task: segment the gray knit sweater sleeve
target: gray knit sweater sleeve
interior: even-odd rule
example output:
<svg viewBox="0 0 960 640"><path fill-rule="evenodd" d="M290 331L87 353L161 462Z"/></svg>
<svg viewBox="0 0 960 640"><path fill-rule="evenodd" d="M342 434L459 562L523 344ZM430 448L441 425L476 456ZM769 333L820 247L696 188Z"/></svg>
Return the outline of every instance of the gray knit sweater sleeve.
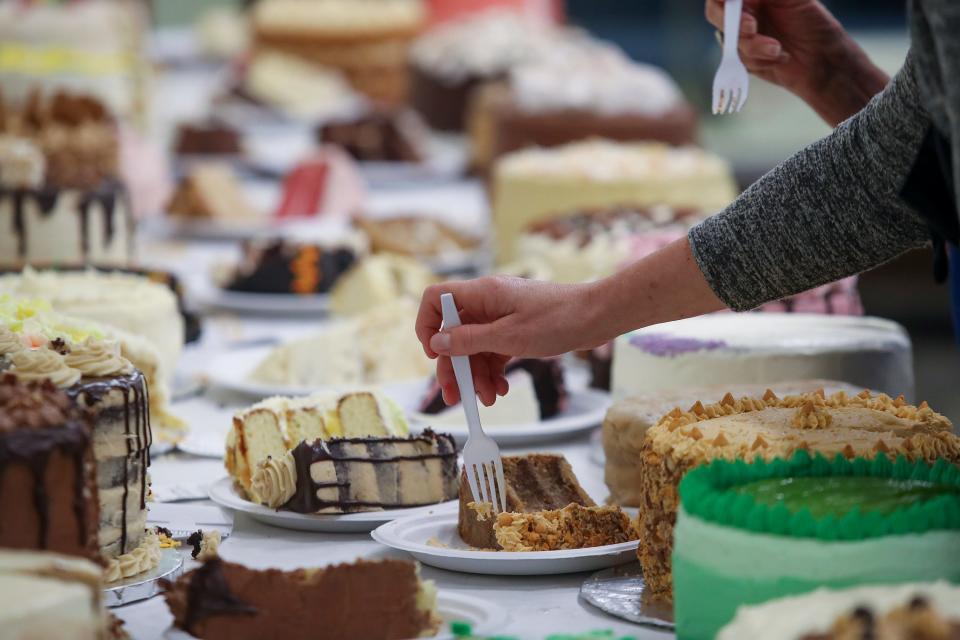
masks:
<svg viewBox="0 0 960 640"><path fill-rule="evenodd" d="M726 209L690 230L689 237L694 257L715 294L733 310L744 310L870 269L930 240L923 220L899 199L899 192L913 164L920 143L930 123L927 114L920 105L912 54L899 73L863 110L837 127L832 134L795 154L754 183Z"/></svg>

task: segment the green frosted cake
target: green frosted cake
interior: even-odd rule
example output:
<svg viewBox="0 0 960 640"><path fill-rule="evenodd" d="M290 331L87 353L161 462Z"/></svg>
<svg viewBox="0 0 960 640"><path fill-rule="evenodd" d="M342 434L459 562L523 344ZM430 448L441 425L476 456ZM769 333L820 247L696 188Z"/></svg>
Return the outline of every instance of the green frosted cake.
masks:
<svg viewBox="0 0 960 640"><path fill-rule="evenodd" d="M932 465L899 457L893 463L886 457L845 459L841 454L832 460L800 450L789 459L716 461L687 473L679 487L681 505L676 524L672 562L676 627L679 640L708 640L733 618L738 606L753 604L822 587L841 588L863 584L885 584L942 580L960 582L960 469L943 458Z"/></svg>

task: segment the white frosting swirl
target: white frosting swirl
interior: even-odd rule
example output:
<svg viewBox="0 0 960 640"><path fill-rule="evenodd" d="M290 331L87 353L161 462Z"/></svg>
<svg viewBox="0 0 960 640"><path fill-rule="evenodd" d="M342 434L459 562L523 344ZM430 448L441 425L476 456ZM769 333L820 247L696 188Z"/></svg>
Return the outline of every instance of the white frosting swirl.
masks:
<svg viewBox="0 0 960 640"><path fill-rule="evenodd" d="M565 110L585 111L609 115L626 114L661 115L673 108L681 101L680 91L670 76L658 67L633 62L616 49L606 47L595 46L575 50L568 48L566 55L519 66L511 71L510 82L515 101L519 107L527 111L538 112Z"/></svg>
<svg viewBox="0 0 960 640"><path fill-rule="evenodd" d="M22 380L39 380L48 379L58 387L67 388L77 383L81 377L81 372L66 365L63 356L47 348L38 348L36 349L23 349L12 354L10 371Z"/></svg>
<svg viewBox="0 0 960 640"><path fill-rule="evenodd" d="M106 583L111 583L140 574L153 568L159 563L160 555L160 541L155 532L151 531L146 534L137 548L130 552L107 560L104 570L104 579Z"/></svg>
<svg viewBox="0 0 960 640"><path fill-rule="evenodd" d="M35 188L40 186L44 180L45 170L45 157L30 139L3 134L0 138L0 186L11 188Z"/></svg>
<svg viewBox="0 0 960 640"><path fill-rule="evenodd" d="M292 453L288 453L279 458L270 457L260 463L252 478L252 487L253 499L260 503L273 508L278 508L287 502L294 494L296 490L296 466Z"/></svg>
<svg viewBox="0 0 960 640"><path fill-rule="evenodd" d="M6 327L0 325L0 355L11 354L22 350L26 348L24 343L18 335L11 331Z"/></svg>
<svg viewBox="0 0 960 640"><path fill-rule="evenodd" d="M133 373L134 367L130 362L121 356L119 343L110 341L99 340L89 336L82 343L71 346L71 351L64 357L64 361L67 366L80 371L84 376L103 377Z"/></svg>

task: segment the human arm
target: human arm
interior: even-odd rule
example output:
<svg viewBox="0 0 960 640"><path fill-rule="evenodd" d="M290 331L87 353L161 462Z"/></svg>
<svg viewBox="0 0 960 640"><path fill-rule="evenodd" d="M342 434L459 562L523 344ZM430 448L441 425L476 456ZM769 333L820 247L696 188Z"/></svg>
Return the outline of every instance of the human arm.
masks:
<svg viewBox="0 0 960 640"><path fill-rule="evenodd" d="M802 99L833 127L862 109L889 81L887 74L877 67L828 10L817 0L745 0L738 47L742 60L750 72L763 79L783 87ZM706 0L705 13L707 20L718 29L722 29L724 0Z"/></svg>

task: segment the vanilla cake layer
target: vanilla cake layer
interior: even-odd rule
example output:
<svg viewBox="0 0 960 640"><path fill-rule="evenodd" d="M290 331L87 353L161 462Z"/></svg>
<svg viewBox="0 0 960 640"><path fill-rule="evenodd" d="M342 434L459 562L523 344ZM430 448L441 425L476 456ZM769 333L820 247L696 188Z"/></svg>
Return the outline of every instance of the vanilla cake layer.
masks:
<svg viewBox="0 0 960 640"><path fill-rule="evenodd" d="M692 387L680 390L660 391L637 394L614 403L607 412L602 427L602 442L605 456L604 479L610 493L606 502L622 506L640 507L642 503L641 484L643 468L639 461L647 432L666 414L677 407L689 407L698 402L710 404L720 401L728 392L734 397L760 397L769 389L782 396L808 393L823 389L828 395L840 391L853 395L863 390L843 382L828 380L799 380L766 385L754 384Z"/></svg>
<svg viewBox="0 0 960 640"><path fill-rule="evenodd" d="M279 458L271 458L261 463L253 478L254 493L267 506L305 513L343 513L428 505L456 498L458 471L456 446L452 436L437 434L428 429L419 436L376 438L337 438L326 441L302 442L290 452Z"/></svg>
<svg viewBox="0 0 960 640"><path fill-rule="evenodd" d="M493 217L495 232L497 263L504 264L516 259L516 243L521 235L531 224L573 211L614 206L646 206L663 204L678 208L700 209L707 213L715 212L733 200L737 193L730 166L719 157L693 147L676 148L657 143L617 143L601 140L591 140L548 149L532 148L504 155L495 165L493 181Z"/></svg>
<svg viewBox="0 0 960 640"><path fill-rule="evenodd" d="M279 397L270 398L236 414L227 440L225 466L239 487L256 502L262 501L254 491L253 476L259 465L268 458L279 459L303 441L324 440L339 437L394 436L406 435L409 429L401 409L386 396L375 392L358 392L341 395L333 393L321 393L299 398Z"/></svg>
<svg viewBox="0 0 960 640"><path fill-rule="evenodd" d="M651 326L619 337L614 344L611 389L615 401L639 393L676 390L694 386L753 384L769 385L792 380L819 379L839 380L857 386L911 399L914 391L912 348L907 332L897 323L877 318L774 313L752 314L719 313Z"/></svg>
<svg viewBox="0 0 960 640"><path fill-rule="evenodd" d="M853 397L841 392L828 396L816 393L780 398L770 392L759 398L736 399L730 394L711 406L698 402L687 412L676 407L648 431L640 455L640 528L642 541L638 553L647 584L653 594L670 597L672 591L671 564L678 499L677 486L688 470L714 460L790 458L798 449L821 455L830 460L839 454L845 458L885 456L892 460L898 456L931 463L942 457L955 464L960 463L960 437L953 434L951 421L923 404L917 407L885 395L873 396L866 391Z"/></svg>

